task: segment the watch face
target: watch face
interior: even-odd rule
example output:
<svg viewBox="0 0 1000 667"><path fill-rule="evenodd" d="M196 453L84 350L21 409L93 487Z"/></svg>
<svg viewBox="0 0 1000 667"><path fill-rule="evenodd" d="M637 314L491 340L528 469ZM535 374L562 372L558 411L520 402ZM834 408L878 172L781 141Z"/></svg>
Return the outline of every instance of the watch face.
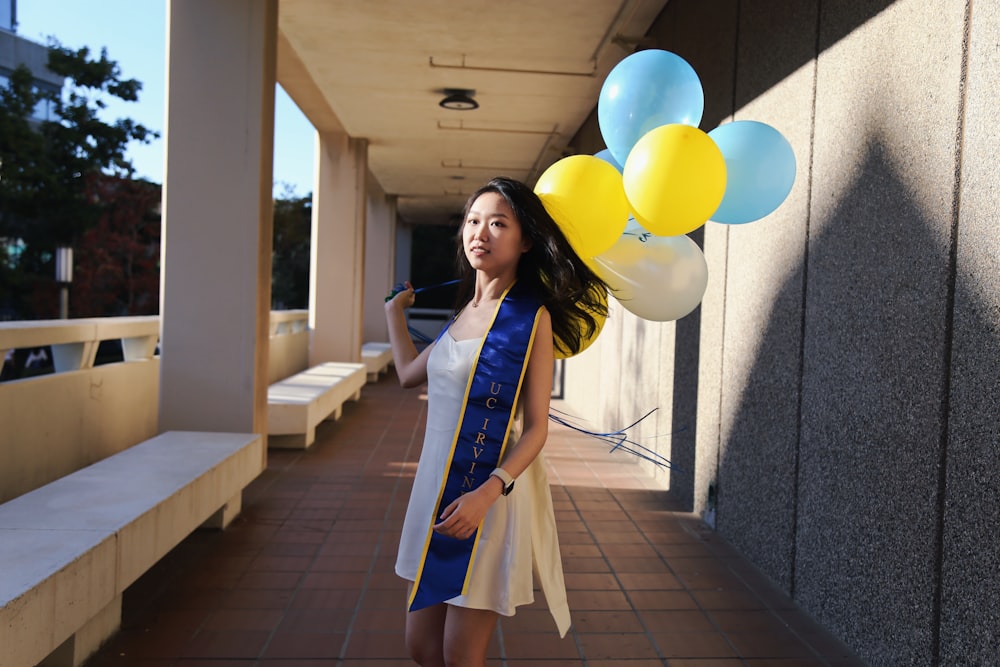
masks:
<svg viewBox="0 0 1000 667"><path fill-rule="evenodd" d="M514 486L513 480L510 484L505 486L502 492L502 495L505 496L509 495L513 490Z"/></svg>

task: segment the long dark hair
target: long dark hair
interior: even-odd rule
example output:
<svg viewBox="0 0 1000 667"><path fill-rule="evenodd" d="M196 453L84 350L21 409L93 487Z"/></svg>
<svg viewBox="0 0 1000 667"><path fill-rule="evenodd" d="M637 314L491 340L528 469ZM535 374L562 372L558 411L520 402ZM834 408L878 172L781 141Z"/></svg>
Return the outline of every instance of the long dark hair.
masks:
<svg viewBox="0 0 1000 667"><path fill-rule="evenodd" d="M498 177L491 180L471 195L465 206L458 234L457 262L460 278L455 311L465 306L473 297L475 285L475 273L465 256L462 240L462 227L475 200L487 192L495 192L506 200L520 224L522 236L531 240L531 248L521 255L517 269L517 281L530 287L550 313L557 355L570 356L579 352L598 329L607 315L607 284L587 266L574 250L553 218L544 207L539 197L526 184L504 177Z"/></svg>

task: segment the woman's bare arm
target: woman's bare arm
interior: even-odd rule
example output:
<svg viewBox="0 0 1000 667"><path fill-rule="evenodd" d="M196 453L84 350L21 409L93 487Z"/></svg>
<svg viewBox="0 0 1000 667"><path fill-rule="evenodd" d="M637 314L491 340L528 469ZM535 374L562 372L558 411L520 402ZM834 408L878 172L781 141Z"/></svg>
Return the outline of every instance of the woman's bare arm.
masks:
<svg viewBox="0 0 1000 667"><path fill-rule="evenodd" d="M415 294L410 283L405 282L406 288L385 303L385 309L389 338L394 360L395 369L401 386L409 388L419 386L427 381L427 359L433 347L433 343L418 354L407 327L404 310L412 306L415 300Z"/></svg>

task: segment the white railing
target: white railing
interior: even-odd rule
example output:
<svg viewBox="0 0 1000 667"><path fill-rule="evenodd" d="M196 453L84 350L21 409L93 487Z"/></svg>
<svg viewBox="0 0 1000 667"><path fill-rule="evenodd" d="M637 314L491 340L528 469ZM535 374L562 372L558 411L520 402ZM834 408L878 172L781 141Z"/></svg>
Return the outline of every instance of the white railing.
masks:
<svg viewBox="0 0 1000 667"><path fill-rule="evenodd" d="M138 316L132 317L0 322L0 369L8 351L18 349L51 346L55 371L62 372L92 368L100 341L121 339L124 361L148 360L154 356L159 338L159 316Z"/></svg>
<svg viewBox="0 0 1000 667"><path fill-rule="evenodd" d="M305 309L294 310L272 311L270 315L270 335L273 337L279 335L299 333L308 330L308 317L309 311Z"/></svg>
<svg viewBox="0 0 1000 667"><path fill-rule="evenodd" d="M308 367L309 342L310 334L308 326L308 310L271 311L270 323L268 378L269 385L302 371Z"/></svg>
<svg viewBox="0 0 1000 667"><path fill-rule="evenodd" d="M0 490L0 502L13 498L156 435L158 413L159 358L155 355L159 338L159 317L139 317L0 322L0 352L25 348L51 348L54 372L0 383ZM124 361L94 366L100 342L120 339Z"/></svg>
<svg viewBox="0 0 1000 667"><path fill-rule="evenodd" d="M55 373L93 368L98 348L102 341L121 340L123 360L127 362L154 358L159 341L160 326L158 315L129 317L20 321L0 322L0 370L9 351L20 349L51 348ZM308 351L308 310L271 311L270 318L270 332L272 368L280 378L304 369ZM281 376L281 367L301 366Z"/></svg>
<svg viewBox="0 0 1000 667"><path fill-rule="evenodd" d="M158 354L160 323L159 316L0 322L0 363L9 350L51 348L54 372L0 382L0 503L157 435L158 421L160 362ZM271 312L269 347L269 377L272 382L305 369L308 363L308 310ZM122 361L95 365L99 345L108 340L121 341Z"/></svg>

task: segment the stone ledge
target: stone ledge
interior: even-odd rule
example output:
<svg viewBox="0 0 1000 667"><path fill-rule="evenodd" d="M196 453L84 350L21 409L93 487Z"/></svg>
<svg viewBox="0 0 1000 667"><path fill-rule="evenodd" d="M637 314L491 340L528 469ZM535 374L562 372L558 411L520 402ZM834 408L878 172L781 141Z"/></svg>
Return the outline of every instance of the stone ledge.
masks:
<svg viewBox="0 0 1000 667"><path fill-rule="evenodd" d="M0 667L30 667L49 657L46 664L74 666L82 662L119 628L121 594L127 587L194 530L231 503L237 505L242 491L263 469L263 438L254 434L191 432L167 432L0 505L0 647Z"/></svg>
<svg viewBox="0 0 1000 667"><path fill-rule="evenodd" d="M314 442L316 425L329 418L339 419L343 404L348 400L358 400L367 377L365 363L325 362L270 385L268 392L268 430L269 438L269 446L283 448L307 448Z"/></svg>

